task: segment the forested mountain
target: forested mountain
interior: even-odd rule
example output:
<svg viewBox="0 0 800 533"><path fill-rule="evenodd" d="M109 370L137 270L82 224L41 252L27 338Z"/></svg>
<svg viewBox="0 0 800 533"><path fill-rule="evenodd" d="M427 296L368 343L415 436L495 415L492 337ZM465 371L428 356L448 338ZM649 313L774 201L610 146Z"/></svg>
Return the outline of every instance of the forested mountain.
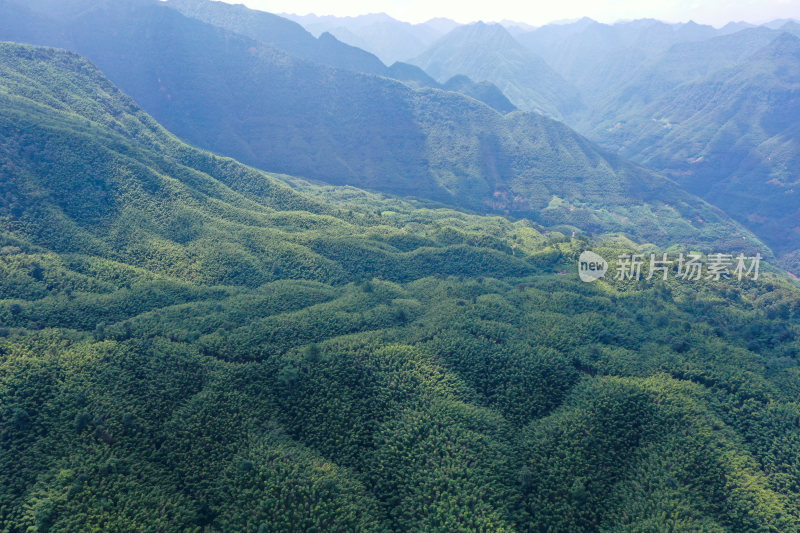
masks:
<svg viewBox="0 0 800 533"><path fill-rule="evenodd" d="M386 66L374 55L362 49L340 42L331 34L326 32L316 38L297 23L270 13L250 9L244 6L209 0L166 0L165 4L188 17L200 20L226 29L280 49L296 57L339 68L368 73L382 75L386 73Z"/></svg>
<svg viewBox="0 0 800 533"><path fill-rule="evenodd" d="M0 43L0 531L183 531L655 531L793 531L800 528L800 413L798 406L800 291L766 267L758 281L617 281L579 282L573 265L587 240L542 234L530 222L478 215L265 173L181 143L111 84L93 65L71 52ZM592 244L609 259L633 248L608 241Z"/></svg>
<svg viewBox="0 0 800 533"><path fill-rule="evenodd" d="M675 179L680 185L726 211L755 232L783 256L784 265L800 275L800 233L795 222L798 215L793 189L800 150L800 137L791 119L797 103L798 66L793 35L800 36L799 23L785 19L759 27L733 23L719 29L690 23L674 25L648 19L608 25L585 19L573 23L551 25L514 35L516 39L538 54L579 89L587 108L564 117L569 124L606 148Z"/></svg>
<svg viewBox="0 0 800 533"><path fill-rule="evenodd" d="M529 31L515 34L515 39L540 56L556 71L577 88L588 110L566 117L568 122L581 126L589 123L598 110L620 108L629 111L631 102L625 98L632 98L634 103L653 94L660 94L678 84L694 80L701 74L708 74L753 53L770 42L782 32L797 33L800 25L793 21L780 21L757 27L743 23L731 23L719 28L693 23L670 24L650 19L604 24L585 18L569 24L551 24ZM674 83L667 87L653 82Z"/></svg>
<svg viewBox="0 0 800 533"><path fill-rule="evenodd" d="M432 45L424 53L409 61L419 66L440 82L459 74L465 75L477 81L487 80L494 83L519 109L538 112L556 118L580 111L582 105L578 92L538 56L518 43L502 25L479 23L457 27Z"/></svg>
<svg viewBox="0 0 800 533"><path fill-rule="evenodd" d="M421 87L437 88L465 94L505 113L515 109L496 87L484 81L477 83L466 77L459 78L457 83L440 84L416 65L395 61L388 68L373 55L358 48L341 43L326 31L316 39L298 25L286 19L261 11L249 9L242 5L232 5L222 2L206 0L167 0L167 4L187 16L256 40L287 52L292 56L327 65L353 71L384 76L402 81L416 88ZM283 27L288 27L291 31L280 32ZM391 28L384 28L385 32L395 31Z"/></svg>
<svg viewBox="0 0 800 533"><path fill-rule="evenodd" d="M800 237L797 170L800 166L800 127L796 119L800 114L800 38L784 32L776 38L770 29L756 28L713 40L703 50L718 50L717 54L696 54L697 50L674 50L651 69L647 88L635 83L630 88L631 100L641 99L623 113L607 111L605 120L599 123L592 136L609 147L614 146L623 154L669 175L689 191L702 196L745 224L781 254L787 254L787 266L800 273ZM745 53L751 45L763 41L769 43L756 53ZM681 84L679 79L699 73L697 78ZM702 62L689 58L704 57Z"/></svg>
<svg viewBox="0 0 800 533"><path fill-rule="evenodd" d="M663 245L674 243L709 246L723 243L733 251L758 245L752 236L722 213L678 188L673 182L607 154L560 123L532 113L501 114L471 98L436 90L415 90L393 80L325 67L292 57L256 41L186 17L163 4L137 1L112 3L88 10L65 24L55 40L88 56L133 98L173 132L195 144L264 169L397 194L429 199L475 210L527 216L547 226L568 225L565 231L622 232L641 240ZM13 36L20 32L10 14L2 19Z"/></svg>
<svg viewBox="0 0 800 533"><path fill-rule="evenodd" d="M506 113L515 109L499 89L485 81L477 83L464 76L459 77L456 82L440 84L417 66L396 61L388 68L368 52L340 43L327 32L322 33L318 39L314 39L310 34L291 21L265 12L249 9L243 6L208 0L167 0L167 4L187 16L256 40L287 52L296 57L323 64L353 71L384 76L402 81L416 88L423 87L435 88L462 93L483 102L497 110ZM285 25L292 25L292 35L282 35L274 29ZM296 41L303 42L299 46Z"/></svg>
<svg viewBox="0 0 800 533"><path fill-rule="evenodd" d="M327 32L316 38L298 24L287 19L270 13L249 9L244 6L209 0L165 0L163 3L187 16L253 39L288 53L294 57L337 68L389 77L417 86L427 75L416 66L400 63L388 67L371 53L339 41ZM85 18L92 19L92 12L98 10L98 3L81 0L66 0L54 6L52 0L35 0L31 2L12 2L0 7L6 10L5 21L0 22L5 39L72 48L79 46L74 37L77 25L86 24ZM106 10L106 15L112 12L124 15L126 11L134 12L147 6L161 4L153 0L124 0L117 5L111 2L99 2ZM479 84L471 83L462 86L460 91L473 97L486 91ZM423 86L443 88L430 77L430 83L422 83ZM490 106L498 100L489 98ZM97 23L96 18L89 23Z"/></svg>

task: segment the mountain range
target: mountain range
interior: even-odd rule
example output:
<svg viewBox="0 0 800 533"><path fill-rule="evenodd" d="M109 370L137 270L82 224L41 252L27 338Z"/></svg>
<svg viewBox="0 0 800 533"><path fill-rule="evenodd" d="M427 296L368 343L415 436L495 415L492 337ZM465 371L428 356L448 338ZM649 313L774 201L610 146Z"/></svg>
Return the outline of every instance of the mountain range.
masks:
<svg viewBox="0 0 800 533"><path fill-rule="evenodd" d="M589 244L616 267L618 255L643 251L635 243L542 232L532 223L264 172L188 145L167 131L88 61L73 52L0 42L0 530L413 531L659 530L790 531L800 528L798 375L800 291L766 264L759 280L606 280L587 285L574 276L579 255ZM503 116L465 97L433 91L445 103ZM647 173L663 194L680 194L671 182ZM541 135L563 127L540 117ZM637 184L641 170L620 162Z"/></svg>
<svg viewBox="0 0 800 533"><path fill-rule="evenodd" d="M281 17L239 5L232 7L227 3L205 0L167 0L167 5L189 17L239 34L284 51L296 58L301 58L312 62L342 69L396 79L415 87L427 87L453 91L468 95L502 112L509 112L515 108L500 91L485 80L476 83L461 74L455 83L439 83L422 70L412 64L396 61L387 67L371 54L360 49L340 42L328 32L324 32L316 39L299 25Z"/></svg>
<svg viewBox="0 0 800 533"><path fill-rule="evenodd" d="M624 114L619 113L596 129L594 136L607 146L615 146L621 153L670 176L690 191L721 207L758 234L779 253L787 255L787 265L797 268L797 252L800 248L800 236L796 170L800 165L800 129L794 119L800 112L800 38L784 32L756 52L740 59L741 52L734 46L723 47L730 60L717 61L718 69L698 69L698 78L679 84L675 82L662 93L654 91L638 105L632 105ZM752 35L756 39L775 37L758 32ZM642 95L648 92L633 89L631 93ZM661 68L654 71L662 73L668 69Z"/></svg>
<svg viewBox="0 0 800 533"><path fill-rule="evenodd" d="M800 282L783 269L800 273L797 191L800 162L800 39L794 22L720 28L644 20L604 26L587 19L535 29L516 23L459 25L446 19L408 26L381 15L347 19L300 17L310 30L280 16L208 0L0 0L0 531L509 532L800 531ZM384 31L382 57L424 47L413 63L391 63L324 32L335 24L374 45ZM738 255L752 268L741 277L732 270ZM692 260L704 267L697 279L687 274Z"/></svg>
<svg viewBox="0 0 800 533"><path fill-rule="evenodd" d="M85 10L74 8L75 18L46 19L42 24L59 27L44 44L55 44L84 54L167 128L189 142L262 169L395 194L432 200L471 210L525 216L545 226L565 226L567 232L624 233L636 239L661 245L710 246L722 243L732 251L762 247L759 242L720 211L686 193L673 182L601 150L560 123L537 114L516 112L504 115L472 98L436 89L416 89L387 78L328 67L293 57L264 43L188 17L159 2L132 0L105 4ZM7 10L0 38L35 40L37 25L21 26ZM31 31L29 39L20 38L20 31ZM242 9L229 6L233 14Z"/></svg>
<svg viewBox="0 0 800 533"><path fill-rule="evenodd" d="M383 13L352 17L317 16L312 14L302 16L287 14L282 15L300 24L313 34L330 33L342 41L374 53L388 65L398 61L405 61L420 54L439 38L456 27L457 23L444 19L430 21L426 23L415 24L399 21Z"/></svg>
<svg viewBox="0 0 800 533"><path fill-rule="evenodd" d="M588 106L592 107L598 100L602 100L622 80L626 80L639 64L676 44L707 40L718 35L719 31L710 26L691 23L673 25L654 20L644 19L610 25L596 22L590 19L582 19L573 23L558 25L550 25L517 35L516 40L541 57L565 79L575 87Z"/></svg>
<svg viewBox="0 0 800 533"><path fill-rule="evenodd" d="M692 194L697 194L723 210L756 233L780 255L784 266L799 274L797 234L791 175L796 167L795 154L800 148L800 139L791 123L778 117L790 117L795 106L797 58L793 52L792 35L800 36L800 23L784 19L760 26L732 23L719 28L692 23L672 24L646 19L608 25L585 19L533 29L478 23L456 27L413 61L436 78L465 73L475 80L490 79L520 110L535 110L563 121L605 148L670 177Z"/></svg>

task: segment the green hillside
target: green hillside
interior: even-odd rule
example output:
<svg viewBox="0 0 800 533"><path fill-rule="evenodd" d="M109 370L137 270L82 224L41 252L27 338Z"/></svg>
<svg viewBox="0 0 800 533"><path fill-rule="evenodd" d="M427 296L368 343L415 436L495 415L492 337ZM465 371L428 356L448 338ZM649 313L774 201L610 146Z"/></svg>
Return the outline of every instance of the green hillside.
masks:
<svg viewBox="0 0 800 533"><path fill-rule="evenodd" d="M699 195L723 209L754 232L780 254L786 254L786 265L796 272L800 272L797 251L800 247L797 168L800 163L800 130L796 118L800 113L800 38L784 33L757 52L729 66L680 85L656 98L647 106L632 109L614 119L618 125L597 129L594 136L604 144L617 146L621 153L673 178L689 191ZM736 48L728 47L727 55L736 55ZM766 37L762 31L750 34L754 37Z"/></svg>
<svg viewBox="0 0 800 533"><path fill-rule="evenodd" d="M268 174L181 143L111 84L92 64L70 52L0 43L0 470L0 531L662 531L795 531L800 526L800 410L797 406L800 302L799 290L766 266L759 281L661 281L581 283L575 272L576 257L590 242L541 232L530 224ZM625 250L625 244L592 243L609 260Z"/></svg>
<svg viewBox="0 0 800 533"><path fill-rule="evenodd" d="M563 225L566 232L620 233L659 245L719 246L734 251L760 246L754 238L720 211L686 193L670 181L605 152L560 123L532 113L501 114L471 98L435 89L414 89L393 80L329 68L294 58L260 43L184 16L164 5L135 1L109 4L87 10L69 23L69 32L60 46L74 48L95 62L114 81L167 128L189 142L263 169L394 194L438 201L470 210L531 218L544 226ZM12 30L16 27L10 10L1 20Z"/></svg>

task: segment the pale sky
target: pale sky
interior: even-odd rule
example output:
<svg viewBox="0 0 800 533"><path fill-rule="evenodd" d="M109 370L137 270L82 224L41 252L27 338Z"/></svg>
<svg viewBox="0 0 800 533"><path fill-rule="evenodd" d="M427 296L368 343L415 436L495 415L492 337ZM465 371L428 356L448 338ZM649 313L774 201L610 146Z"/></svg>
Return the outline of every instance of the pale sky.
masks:
<svg viewBox="0 0 800 533"><path fill-rule="evenodd" d="M537 26L558 20L573 19L585 16L605 23L642 18L654 18L668 22L684 22L691 20L700 23L721 26L730 21L745 21L758 24L781 18L791 18L800 19L800 0L555 0L496 0L477 2L466 2L462 0L339 0L335 2L328 0L223 0L232 3L243 3L252 8L277 13L309 14L347 16L384 12L398 19L414 23L423 22L435 17L446 17L460 22L513 20Z"/></svg>

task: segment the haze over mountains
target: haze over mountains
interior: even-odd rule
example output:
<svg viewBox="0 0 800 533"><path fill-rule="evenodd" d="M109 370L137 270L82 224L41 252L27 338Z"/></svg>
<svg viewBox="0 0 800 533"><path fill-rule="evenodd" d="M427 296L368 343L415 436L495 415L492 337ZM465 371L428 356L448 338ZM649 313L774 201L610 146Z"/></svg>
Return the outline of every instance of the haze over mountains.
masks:
<svg viewBox="0 0 800 533"><path fill-rule="evenodd" d="M792 530L800 527L797 404L799 290L765 268L761 280L607 282L592 286L556 273L574 263L587 241L555 234L548 239L528 221L476 215L262 172L185 144L161 127L87 60L67 51L0 42L0 362L0 528L15 530L265 530L400 531L443 529L513 531L612 529L625 523L635 530L656 529L667 521L679 529ZM596 249L609 257L637 249L607 242Z"/></svg>
<svg viewBox="0 0 800 533"><path fill-rule="evenodd" d="M459 25L455 22L445 19L434 20L421 24L412 24L394 19L385 14L366 15L357 17L342 17L307 15L302 16L288 14L284 17L299 23L310 32L316 35L328 32L344 42L371 51L388 65L398 61L405 61L420 54L439 38Z"/></svg>
<svg viewBox="0 0 800 533"><path fill-rule="evenodd" d="M798 144L797 131L790 123L777 121L758 134L739 135L735 146L721 132L745 131L765 113L785 114L794 100L791 39L769 51L783 34L800 33L800 24L784 20L760 27L732 24L719 29L692 23L672 25L646 20L607 25L586 19L534 29L494 24L455 25L443 20L426 25L428 34L444 34L413 61L423 68L400 62L387 67L375 56L323 33L318 39L290 20L239 6L203 0L92 2L73 0L51 10L46 0L25 3L5 2L1 38L74 49L91 58L159 120L187 140L262 168L399 194L417 196L464 207L528 216L546 225L565 224L581 231L626 231L643 239L663 242L674 222L649 216L662 203L700 206L659 191L665 186L590 146L567 129L529 113L501 116L518 110L539 112L565 121L606 148L669 175L689 192L705 198L761 237L795 270L798 245L791 176ZM753 73L760 68L788 69L789 75L777 74L771 103L757 102L766 80ZM347 20L354 29L381 22L387 34L401 30L384 15ZM722 98L708 88L735 75L740 91ZM633 199L645 207L633 225L624 223L620 212ZM213 75L220 64L226 64L225 79ZM718 217L699 216L710 228ZM330 25L338 20L305 18ZM180 73L169 67L173 64L186 65ZM698 230L683 226L680 236ZM544 132L531 144L531 132ZM476 100L500 113L483 110Z"/></svg>
<svg viewBox="0 0 800 533"><path fill-rule="evenodd" d="M635 22L604 49L621 76L602 98L586 98L574 78L516 40L531 29L429 22L442 36L429 51L439 61L450 50L465 67L491 73L602 141L604 148L551 117L515 106L496 84L458 74L436 80L417 65L384 62L323 33L318 39L290 20L232 5L195 0L1 0L0 5L0 255L0 531L273 531L396 532L800 531L800 287L775 264L774 249L789 262L793 241L779 230L796 214L798 42L790 33L768 28L732 28L706 39L707 28ZM714 279L712 252L742 256L761 270ZM578 275L580 258L589 248L607 260L605 278L585 284ZM610 39L616 31L585 20L557 29L590 39ZM694 251L707 268L694 280L682 259ZM526 64L545 68L540 78L526 77ZM693 193L730 205L729 215ZM644 259L640 276L632 276L634 253ZM669 176L626 160L623 151ZM483 42L472 61L462 48ZM760 231L765 243L730 215ZM662 273L649 260L667 260ZM575 94L586 108L569 107Z"/></svg>
<svg viewBox="0 0 800 533"><path fill-rule="evenodd" d="M623 232L652 243L693 245L725 242L735 250L752 246L756 241L724 215L684 192L670 181L603 152L564 125L533 113L504 114L456 93L428 89L414 90L400 82L303 61L262 43L185 16L162 2L137 1L108 3L85 11L78 2L71 17L65 12L59 20L47 19L41 24L59 27L42 44L54 44L84 53L169 129L190 142L264 169L403 195L411 195L480 211L525 215L548 226L566 224L568 231ZM21 26L8 11L3 18L12 39L37 41L35 32L26 40L19 32L38 25ZM229 10L228 24L240 24L242 8L218 3L206 3L213 8ZM248 26L254 35L261 28ZM182 11L190 4L181 0Z"/></svg>
<svg viewBox="0 0 800 533"><path fill-rule="evenodd" d="M790 35L800 35L800 24L792 20L777 20L762 26L734 22L719 28L694 23L668 24L654 20L639 20L608 25L585 19L527 30L506 22L506 27L481 23L457 27L415 58L409 58L435 77L463 73L475 80L490 79L520 109L535 110L559 118L610 150L668 175L691 192L702 196L756 232L783 256L785 265L800 274L796 202L792 176L797 174L796 152L800 151L800 137L792 121L769 118L794 116L796 104L797 60Z"/></svg>
<svg viewBox="0 0 800 533"><path fill-rule="evenodd" d="M583 108L578 92L564 80L539 57L518 43L502 25L477 23L472 25L458 27L439 40L421 55L410 60L438 79L446 79L457 74L464 74L474 79L491 81L517 106L523 110L534 111L556 118L579 112Z"/></svg>
<svg viewBox="0 0 800 533"><path fill-rule="evenodd" d="M189 17L214 25L280 49L296 57L334 67L397 79L416 87L441 88L462 93L477 99L503 112L508 112L514 109L507 99L486 81L475 83L469 79L460 79L446 88L446 82L439 83L421 70L410 64L394 61L388 68L373 55L358 48L344 44L327 32L323 33L316 39L297 24L269 13L249 9L241 5L232 7L228 4L203 0L166 0L169 6Z"/></svg>
<svg viewBox="0 0 800 533"><path fill-rule="evenodd" d="M739 62L680 85L654 98L652 102L613 118L617 122L596 129L596 137L608 146L618 146L620 152L672 177L688 190L709 200L749 226L780 253L800 249L800 194L797 170L800 166L800 128L796 119L800 114L800 38L785 32L758 51Z"/></svg>

